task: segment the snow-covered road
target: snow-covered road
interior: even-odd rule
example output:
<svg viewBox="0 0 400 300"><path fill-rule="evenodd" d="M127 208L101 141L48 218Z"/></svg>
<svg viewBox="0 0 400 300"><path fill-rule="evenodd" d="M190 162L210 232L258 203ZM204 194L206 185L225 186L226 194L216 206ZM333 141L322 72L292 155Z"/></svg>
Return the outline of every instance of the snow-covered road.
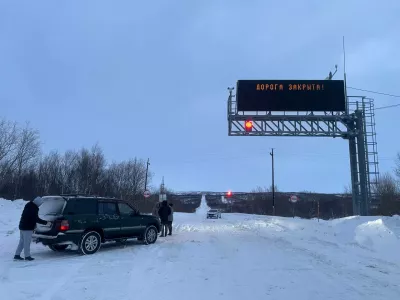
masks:
<svg viewBox="0 0 400 300"><path fill-rule="evenodd" d="M40 245L32 245L32 255L36 258L35 262L15 262L11 261L18 237L16 227L17 223L0 224L0 299L12 300L17 299L57 300L68 299L84 300L127 299L151 299L155 297L165 300L174 299L271 299L382 299L389 300L400 299L400 260L398 255L400 232L400 218L350 218L327 222L314 220L305 220L234 214L223 214L223 218L218 220L206 220L204 214L183 214L175 213L174 236L159 239L155 245L146 246L131 240L125 247L114 243L104 244L99 252L91 256L80 256L72 252L55 253ZM20 207L16 207L16 216L20 214Z"/></svg>

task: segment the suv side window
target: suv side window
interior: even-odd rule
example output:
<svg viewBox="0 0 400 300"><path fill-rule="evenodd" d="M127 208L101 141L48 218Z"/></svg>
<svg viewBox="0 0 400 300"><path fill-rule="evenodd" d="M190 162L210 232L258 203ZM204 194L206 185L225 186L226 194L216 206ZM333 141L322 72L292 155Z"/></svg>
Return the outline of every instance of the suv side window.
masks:
<svg viewBox="0 0 400 300"><path fill-rule="evenodd" d="M85 215L87 214L92 215L96 215L97 207L97 203L96 199L76 199L74 205L74 211L76 214Z"/></svg>
<svg viewBox="0 0 400 300"><path fill-rule="evenodd" d="M135 214L135 210L134 210L128 205L124 203L118 203L118 206L120 214L124 216L129 216L133 214L134 212Z"/></svg>
<svg viewBox="0 0 400 300"><path fill-rule="evenodd" d="M72 199L68 200L66 207L64 211L65 214L82 215L96 215L97 211L97 200L95 199L85 199L75 198L77 199Z"/></svg>
<svg viewBox="0 0 400 300"><path fill-rule="evenodd" d="M114 215L118 214L117 207L115 202L99 202L99 207L98 205L99 210L98 211L99 215Z"/></svg>

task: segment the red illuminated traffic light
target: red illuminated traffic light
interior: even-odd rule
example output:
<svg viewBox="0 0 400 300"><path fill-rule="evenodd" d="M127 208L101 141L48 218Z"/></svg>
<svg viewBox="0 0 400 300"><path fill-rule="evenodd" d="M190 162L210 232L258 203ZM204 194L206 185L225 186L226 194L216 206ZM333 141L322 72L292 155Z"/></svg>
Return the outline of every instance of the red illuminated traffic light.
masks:
<svg viewBox="0 0 400 300"><path fill-rule="evenodd" d="M226 194L226 198L227 196L228 198L232 196L232 191L229 190Z"/></svg>
<svg viewBox="0 0 400 300"><path fill-rule="evenodd" d="M253 122L250 120L246 120L245 123L245 128L246 132L251 132L253 127Z"/></svg>

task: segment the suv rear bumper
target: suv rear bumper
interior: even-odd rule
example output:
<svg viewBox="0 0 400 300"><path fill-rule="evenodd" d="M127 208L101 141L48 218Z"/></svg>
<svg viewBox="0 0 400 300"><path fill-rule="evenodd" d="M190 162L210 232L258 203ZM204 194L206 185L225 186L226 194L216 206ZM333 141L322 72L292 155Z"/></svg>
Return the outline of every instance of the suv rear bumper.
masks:
<svg viewBox="0 0 400 300"><path fill-rule="evenodd" d="M220 216L217 214L208 214L207 217L210 218L217 218Z"/></svg>
<svg viewBox="0 0 400 300"><path fill-rule="evenodd" d="M41 243L46 246L50 245L59 244L71 244L76 245L79 243L80 235L78 234L66 234L61 232L56 235L48 235L37 233L33 233L32 238L33 241L37 243Z"/></svg>

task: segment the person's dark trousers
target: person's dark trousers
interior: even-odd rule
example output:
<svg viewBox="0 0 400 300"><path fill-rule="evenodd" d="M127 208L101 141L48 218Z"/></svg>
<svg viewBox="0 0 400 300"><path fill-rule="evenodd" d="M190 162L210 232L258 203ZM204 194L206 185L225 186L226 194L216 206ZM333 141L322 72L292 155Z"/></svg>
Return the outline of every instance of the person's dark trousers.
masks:
<svg viewBox="0 0 400 300"><path fill-rule="evenodd" d="M172 235L172 221L168 221L168 231L169 231L168 235Z"/></svg>

